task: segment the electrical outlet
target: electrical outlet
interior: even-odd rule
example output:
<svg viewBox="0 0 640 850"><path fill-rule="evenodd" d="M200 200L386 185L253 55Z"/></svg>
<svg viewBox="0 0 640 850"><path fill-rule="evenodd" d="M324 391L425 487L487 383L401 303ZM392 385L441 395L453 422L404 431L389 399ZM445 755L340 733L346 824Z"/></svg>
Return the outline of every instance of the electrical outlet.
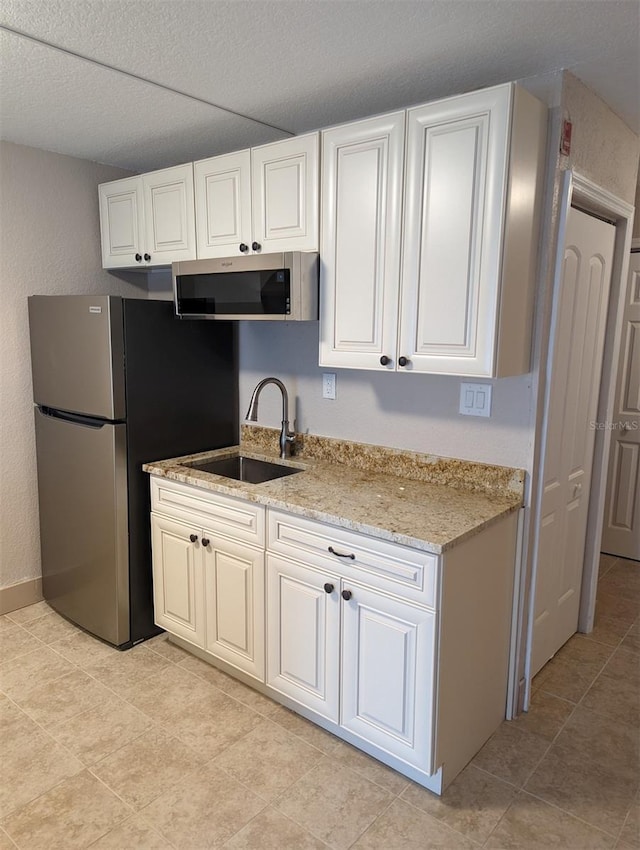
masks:
<svg viewBox="0 0 640 850"><path fill-rule="evenodd" d="M323 373L322 382L322 397L326 399L336 399L336 373Z"/></svg>
<svg viewBox="0 0 640 850"><path fill-rule="evenodd" d="M491 413L491 401L492 385L488 384L472 383L466 383L462 382L460 388L460 397L459 412L464 415L490 417Z"/></svg>

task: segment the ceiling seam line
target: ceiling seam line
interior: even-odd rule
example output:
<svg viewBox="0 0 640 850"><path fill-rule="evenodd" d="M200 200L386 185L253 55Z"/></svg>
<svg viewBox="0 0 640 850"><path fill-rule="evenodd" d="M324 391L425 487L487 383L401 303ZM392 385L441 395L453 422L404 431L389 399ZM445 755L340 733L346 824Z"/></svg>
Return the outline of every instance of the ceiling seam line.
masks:
<svg viewBox="0 0 640 850"><path fill-rule="evenodd" d="M59 46L6 25L0 24L0 30L10 33L29 41L36 43L110 71L153 86L168 92L176 94L219 110L242 119L250 121L291 136L295 136L294 132L250 116L240 112L177 89L175 89L158 82L89 57L77 52Z"/></svg>

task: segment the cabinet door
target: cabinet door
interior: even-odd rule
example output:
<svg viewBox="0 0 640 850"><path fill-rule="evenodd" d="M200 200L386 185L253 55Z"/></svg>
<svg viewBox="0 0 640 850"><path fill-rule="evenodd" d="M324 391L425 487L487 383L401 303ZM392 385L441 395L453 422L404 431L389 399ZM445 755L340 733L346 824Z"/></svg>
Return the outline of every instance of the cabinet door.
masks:
<svg viewBox="0 0 640 850"><path fill-rule="evenodd" d="M149 265L167 265L175 261L196 259L194 194L193 185L193 165L187 164L142 175L145 209L145 254L151 258L145 262Z"/></svg>
<svg viewBox="0 0 640 850"><path fill-rule="evenodd" d="M266 252L295 251L317 251L319 242L319 174L318 133L293 138L252 149L252 190L253 236L260 248L255 250Z"/></svg>
<svg viewBox="0 0 640 850"><path fill-rule="evenodd" d="M232 541L214 537L205 530L203 540L210 540L204 551L206 630L206 649L218 657L264 682L264 551L237 544Z"/></svg>
<svg viewBox="0 0 640 850"><path fill-rule="evenodd" d="M492 376L493 372L499 302L503 224L509 144L509 123L512 88L510 84L422 106L408 111L401 313L399 355L410 359L404 369L433 373Z"/></svg>
<svg viewBox="0 0 640 850"><path fill-rule="evenodd" d="M325 131L322 135L323 167L322 190L321 299L320 365L357 368L395 369L400 267L403 157L405 112L398 112ZM388 357L388 363L382 365L380 357Z"/></svg>
<svg viewBox="0 0 640 850"><path fill-rule="evenodd" d="M351 599L343 602L343 625L341 725L355 734L425 771L432 772L433 733L435 614L349 582L343 582L343 587L352 593Z"/></svg>
<svg viewBox="0 0 640 850"><path fill-rule="evenodd" d="M102 268L118 268L142 265L144 230L144 202L142 188L142 181L139 176L99 185L99 197L102 255Z"/></svg>
<svg viewBox="0 0 640 850"><path fill-rule="evenodd" d="M267 683L272 687L334 722L338 722L339 644L340 612L339 595L339 578L328 573L316 571L268 554L267 559ZM329 593L325 585L334 587Z"/></svg>
<svg viewBox="0 0 640 850"><path fill-rule="evenodd" d="M197 254L198 258L222 257L245 253L239 249L241 245L250 246L252 241L251 228L251 155L249 149L196 162L194 166Z"/></svg>
<svg viewBox="0 0 640 850"><path fill-rule="evenodd" d="M155 623L164 629L200 647L204 647L204 594L200 530L152 513L152 555ZM197 537L197 541L191 542L191 535Z"/></svg>

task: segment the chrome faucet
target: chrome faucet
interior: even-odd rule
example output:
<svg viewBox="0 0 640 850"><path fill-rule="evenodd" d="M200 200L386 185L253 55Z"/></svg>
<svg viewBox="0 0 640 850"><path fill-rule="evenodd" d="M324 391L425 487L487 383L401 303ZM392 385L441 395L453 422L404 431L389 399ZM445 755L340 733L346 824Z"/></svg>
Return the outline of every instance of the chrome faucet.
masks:
<svg viewBox="0 0 640 850"><path fill-rule="evenodd" d="M259 396L263 388L268 384L275 384L281 391L283 404L282 413L282 426L279 440L280 450L280 457L285 458L291 456L295 438L295 433L289 429L288 412L288 394L285 385L278 378L272 377L267 377L259 382L253 391L248 411L245 418L249 421L256 422L258 418L258 402Z"/></svg>

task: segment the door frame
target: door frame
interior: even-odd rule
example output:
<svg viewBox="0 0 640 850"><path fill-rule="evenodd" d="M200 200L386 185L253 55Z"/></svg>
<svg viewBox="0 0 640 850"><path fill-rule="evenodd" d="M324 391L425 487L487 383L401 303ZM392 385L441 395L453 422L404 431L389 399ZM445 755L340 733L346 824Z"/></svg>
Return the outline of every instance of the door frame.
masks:
<svg viewBox="0 0 640 850"><path fill-rule="evenodd" d="M540 402L544 410L540 434L541 448L532 472L531 503L531 578L522 629L526 631L526 648L524 662L525 691L520 705L513 703L509 707L514 717L521 708L528 709L531 693L531 664L539 537L538 525L542 499L548 413L548 393L553 357L549 356L556 328L557 306L562 277L567 220L572 205L612 221L616 229L611 283L605 333L605 343L597 415L597 421L604 422L612 419L615 393L617 354L621 341L624 304L621 295L626 284L632 238L634 207L574 170L564 172L559 201L558 232L554 265L552 307L546 363L541 364ZM596 431L588 512L585 556L578 626L579 632L590 632L593 628L606 488L611 433L606 429ZM518 696L519 687L513 687L514 699ZM519 680L519 670L513 670L514 678Z"/></svg>

